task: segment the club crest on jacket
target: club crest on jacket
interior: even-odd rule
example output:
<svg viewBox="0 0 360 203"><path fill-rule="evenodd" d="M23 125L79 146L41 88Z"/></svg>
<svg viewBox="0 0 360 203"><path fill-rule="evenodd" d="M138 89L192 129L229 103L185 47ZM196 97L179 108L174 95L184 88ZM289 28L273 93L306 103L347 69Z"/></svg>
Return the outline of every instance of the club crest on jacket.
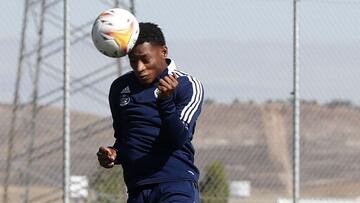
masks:
<svg viewBox="0 0 360 203"><path fill-rule="evenodd" d="M130 101L130 97L126 94L121 94L120 99L120 106L124 106L128 104Z"/></svg>

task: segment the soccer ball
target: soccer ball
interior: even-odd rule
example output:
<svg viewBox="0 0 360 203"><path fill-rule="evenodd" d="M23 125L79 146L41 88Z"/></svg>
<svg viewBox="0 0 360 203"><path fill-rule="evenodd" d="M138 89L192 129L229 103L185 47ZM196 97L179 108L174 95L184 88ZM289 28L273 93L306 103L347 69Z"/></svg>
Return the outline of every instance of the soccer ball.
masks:
<svg viewBox="0 0 360 203"><path fill-rule="evenodd" d="M139 34L139 24L137 20L133 14L128 11L124 9L118 8L114 8L105 11L100 14L96 19L93 25L92 30L92 39L95 46L100 52L107 56L115 58L119 58L124 56L129 53L134 46Z"/></svg>

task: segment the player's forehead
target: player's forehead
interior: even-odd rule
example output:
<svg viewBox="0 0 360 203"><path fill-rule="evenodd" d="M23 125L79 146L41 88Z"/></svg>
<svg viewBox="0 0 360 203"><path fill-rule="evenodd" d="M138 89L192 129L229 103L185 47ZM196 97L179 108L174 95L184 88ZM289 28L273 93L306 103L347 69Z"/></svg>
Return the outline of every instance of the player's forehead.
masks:
<svg viewBox="0 0 360 203"><path fill-rule="evenodd" d="M156 46L149 42L145 42L140 44L139 44L134 47L130 54L130 55L137 56L145 55L149 54L158 50Z"/></svg>

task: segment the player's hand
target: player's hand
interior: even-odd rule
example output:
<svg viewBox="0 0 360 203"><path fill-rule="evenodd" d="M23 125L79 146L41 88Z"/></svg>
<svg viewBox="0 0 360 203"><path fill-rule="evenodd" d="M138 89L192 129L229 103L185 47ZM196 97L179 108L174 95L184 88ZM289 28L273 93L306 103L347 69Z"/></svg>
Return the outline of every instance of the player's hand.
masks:
<svg viewBox="0 0 360 203"><path fill-rule="evenodd" d="M117 153L113 148L109 147L105 147L101 146L98 151L97 154L98 160L100 165L105 168L112 168L114 166L114 162L116 158L117 154Z"/></svg>
<svg viewBox="0 0 360 203"><path fill-rule="evenodd" d="M158 95L158 99L163 100L161 99L165 99L171 96L175 90L178 85L178 82L177 77L174 72L172 75L165 76L165 77L159 80L159 84L157 88L158 88L159 92Z"/></svg>

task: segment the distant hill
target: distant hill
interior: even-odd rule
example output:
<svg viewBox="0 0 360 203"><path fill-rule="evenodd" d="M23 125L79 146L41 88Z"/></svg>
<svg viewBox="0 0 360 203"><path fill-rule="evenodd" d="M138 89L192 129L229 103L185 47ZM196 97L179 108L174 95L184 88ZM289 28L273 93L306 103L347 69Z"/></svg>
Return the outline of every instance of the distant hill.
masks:
<svg viewBox="0 0 360 203"><path fill-rule="evenodd" d="M215 103L204 105L203 112L198 121L193 143L196 149L196 161L201 171L213 160L220 160L225 166L227 175L230 180L243 180L250 181L253 193L269 192L285 196L291 194L292 152L290 151L292 143L292 108L287 102L269 102L264 104L246 103L223 104ZM333 194L339 197L348 197L360 193L360 108L349 105L320 105L315 103L303 102L301 108L301 185L303 194L322 196ZM31 108L23 108L18 115L13 154L14 158L11 180L12 184L20 184L24 182L26 171L31 173L35 177L31 183L39 185L61 185L62 169L62 111L55 108L43 108L37 116L36 130L32 152L28 149L31 138ZM71 170L73 175L85 175L92 177L99 169L95 153L100 145L109 145L113 143L112 130L112 121L110 117L105 118L81 112L72 112L71 162L72 166ZM11 117L11 106L3 104L0 108L0 142L1 155L0 175L2 183L5 175L5 163L8 146L7 141ZM26 162L30 151L32 159L30 165Z"/></svg>
<svg viewBox="0 0 360 203"><path fill-rule="evenodd" d="M228 175L232 180L250 180L253 188L262 191L272 190L285 195L291 194L292 168L292 154L290 150L292 146L292 107L286 102L269 102L265 104L239 103L231 105L217 104L212 104L205 106L203 114L199 120L194 141L197 148L197 156L198 164L202 169L209 160L215 159L222 160L226 167ZM302 102L300 131L301 137L301 186L303 195L315 193L316 197L330 196L345 197L360 193L360 110L360 108L349 105L338 104L320 105L314 102ZM354 183L359 184L354 187Z"/></svg>

